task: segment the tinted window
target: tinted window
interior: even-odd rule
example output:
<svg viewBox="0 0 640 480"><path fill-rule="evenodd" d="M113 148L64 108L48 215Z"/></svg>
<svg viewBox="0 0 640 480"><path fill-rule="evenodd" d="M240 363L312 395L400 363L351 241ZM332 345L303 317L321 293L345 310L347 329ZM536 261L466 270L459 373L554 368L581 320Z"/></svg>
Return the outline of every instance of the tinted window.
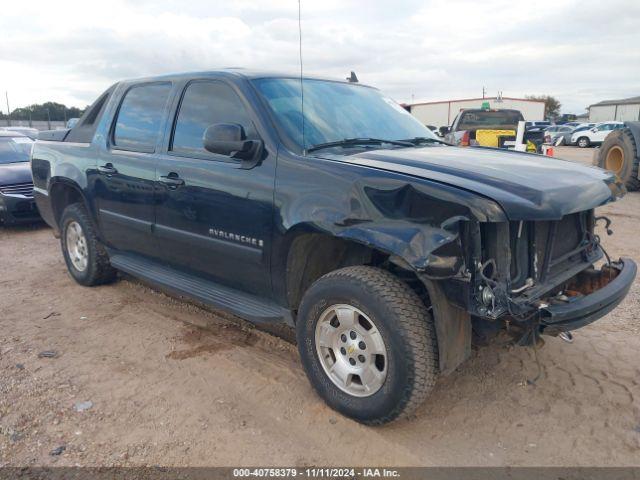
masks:
<svg viewBox="0 0 640 480"><path fill-rule="evenodd" d="M491 111L482 111L478 111L464 112L461 118L458 126L458 130L465 130L477 128L494 127L500 128L504 127L509 128L513 128L517 126L518 122L522 120L522 116L520 112L516 111L503 110Z"/></svg>
<svg viewBox="0 0 640 480"><path fill-rule="evenodd" d="M153 84L134 87L127 92L120 107L114 132L114 144L120 148L152 152L154 148L159 134L164 112L164 108L171 88L171 84L165 83L163 84Z"/></svg>
<svg viewBox="0 0 640 480"><path fill-rule="evenodd" d="M205 150L203 146L203 136L206 129L211 125L218 123L231 123L240 124L244 129L248 139L258 138L255 129L243 104L232 88L220 82L210 82L195 82L190 84L185 91L181 104L175 127L171 150L184 155L207 156L215 155Z"/></svg>
<svg viewBox="0 0 640 480"><path fill-rule="evenodd" d="M391 99L384 96L376 89L358 85L330 81L307 79L303 80L304 109L302 109L302 93L299 79L267 78L253 81L273 113L280 130L288 138L299 148L303 146L308 147L327 142L337 141L347 138L360 138L367 137L393 140L419 137L436 138L434 134L403 108ZM304 142L302 127L304 119Z"/></svg>

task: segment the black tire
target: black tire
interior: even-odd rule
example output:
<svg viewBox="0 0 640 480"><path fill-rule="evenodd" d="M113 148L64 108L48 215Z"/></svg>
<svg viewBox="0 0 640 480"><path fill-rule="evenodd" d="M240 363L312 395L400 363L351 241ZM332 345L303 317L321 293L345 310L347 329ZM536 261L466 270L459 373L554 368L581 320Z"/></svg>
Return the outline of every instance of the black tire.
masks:
<svg viewBox="0 0 640 480"><path fill-rule="evenodd" d="M97 238L94 227L84 206L79 203L68 205L64 210L60 221L61 241L62 252L69 272L74 279L81 285L90 286L98 285L108 283L115 279L117 272L110 264L108 255L104 247ZM87 264L85 270L79 270L74 264L70 257L67 246L67 230L72 222L76 222L81 228L86 240L87 260Z"/></svg>
<svg viewBox="0 0 640 480"><path fill-rule="evenodd" d="M633 191L640 190L639 168L640 162L640 153L636 144L632 132L627 128L615 130L608 135L599 150L598 157L598 166L605 169L612 171L619 176L629 191Z"/></svg>
<svg viewBox="0 0 640 480"><path fill-rule="evenodd" d="M435 327L431 315L418 295L407 285L389 272L377 268L365 266L355 266L334 271L322 277L312 285L305 294L300 307L296 328L298 347L306 374L314 388L330 407L359 422L370 425L379 425L410 414L425 400L435 383L438 375L438 354ZM316 326L323 312L332 305L347 304L355 307L370 317L383 338L388 357L387 374L382 387L370 396L362 397L351 395L338 388L324 370L316 350L315 339Z"/></svg>
<svg viewBox="0 0 640 480"><path fill-rule="evenodd" d="M584 137L579 137L576 143L577 146L581 148L586 148L590 146L592 144L591 143L588 137L586 137L582 136ZM582 141L582 146L581 144Z"/></svg>

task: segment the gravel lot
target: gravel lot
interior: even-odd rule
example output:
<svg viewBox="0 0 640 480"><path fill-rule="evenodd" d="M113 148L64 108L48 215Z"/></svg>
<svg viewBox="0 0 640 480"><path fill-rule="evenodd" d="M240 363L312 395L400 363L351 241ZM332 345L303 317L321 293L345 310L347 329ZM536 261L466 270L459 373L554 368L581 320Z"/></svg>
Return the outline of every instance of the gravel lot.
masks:
<svg viewBox="0 0 640 480"><path fill-rule="evenodd" d="M533 386L525 382L538 374L533 351L499 342L474 352L472 358L451 376L441 379L429 401L411 418L380 428L366 428L333 412L315 395L300 368L296 348L287 341L256 329L236 319L171 298L128 278L108 286L87 289L74 283L67 273L57 241L46 227L0 228L0 465L296 465L640 465L640 337L640 290L638 280L624 303L609 316L577 332L573 345L551 337L538 352L542 375ZM612 256L627 255L640 261L638 226L640 219L640 193L634 193L617 203L600 209L612 218L615 235L603 240ZM593 149L556 148L556 156L590 163ZM56 352L53 358L40 355L46 351Z"/></svg>

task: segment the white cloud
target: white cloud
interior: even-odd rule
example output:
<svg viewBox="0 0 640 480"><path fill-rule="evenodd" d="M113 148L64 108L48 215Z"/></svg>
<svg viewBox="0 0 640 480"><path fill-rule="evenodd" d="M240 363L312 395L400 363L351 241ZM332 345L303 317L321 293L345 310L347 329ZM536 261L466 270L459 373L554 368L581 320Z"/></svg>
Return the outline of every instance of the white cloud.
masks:
<svg viewBox="0 0 640 480"><path fill-rule="evenodd" d="M500 91L505 95L550 94L559 97L567 111L581 111L584 106L601 99L638 95L640 71L640 3L630 0L549 0L515 2L511 0L459 1L372 1L302 0L304 68L306 72L343 78L354 69L362 81L377 86L400 101L419 99L429 100L477 96L484 85L490 94ZM169 72L237 66L290 72L298 70L297 0L237 0L230 2L154 0L79 1L54 2L34 0L3 4L0 20L0 90L8 90L13 107L50 100L81 106L91 102L108 85L120 79Z"/></svg>

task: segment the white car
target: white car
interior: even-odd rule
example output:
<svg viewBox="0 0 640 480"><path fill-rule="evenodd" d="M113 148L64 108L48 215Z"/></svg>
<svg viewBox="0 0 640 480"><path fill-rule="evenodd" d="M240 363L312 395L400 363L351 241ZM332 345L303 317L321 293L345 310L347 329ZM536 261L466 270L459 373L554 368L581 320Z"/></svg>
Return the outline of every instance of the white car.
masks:
<svg viewBox="0 0 640 480"><path fill-rule="evenodd" d="M571 137L571 145L576 145L582 148L585 148L594 145L600 145L611 131L623 128L624 126L623 122L612 121L606 122L597 123L593 128L573 133Z"/></svg>

